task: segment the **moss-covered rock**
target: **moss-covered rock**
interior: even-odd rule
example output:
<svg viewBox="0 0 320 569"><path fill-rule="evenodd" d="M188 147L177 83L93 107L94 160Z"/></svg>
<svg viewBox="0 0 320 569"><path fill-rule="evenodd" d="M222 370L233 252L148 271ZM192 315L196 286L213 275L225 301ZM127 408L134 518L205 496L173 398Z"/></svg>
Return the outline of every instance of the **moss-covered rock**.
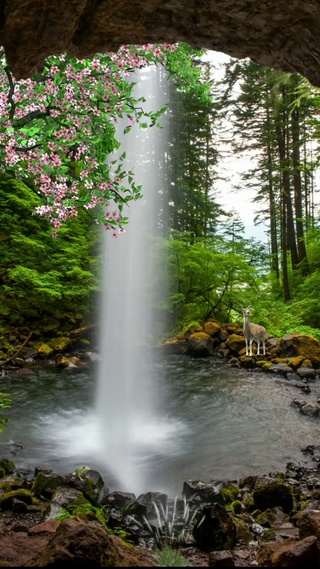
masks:
<svg viewBox="0 0 320 569"><path fill-rule="evenodd" d="M244 521L239 518L235 516L234 515L233 520L235 526L236 536L236 541L238 545L248 545L248 544L252 539L252 535L248 526Z"/></svg>
<svg viewBox="0 0 320 569"><path fill-rule="evenodd" d="M263 511L278 506L282 508L284 512L288 513L294 508L294 499L291 487L281 480L276 480L265 478L266 479L261 478L256 481L255 487L252 495L255 507Z"/></svg>
<svg viewBox="0 0 320 569"><path fill-rule="evenodd" d="M56 338L51 338L48 342L49 347L53 349L56 352L60 352L66 350L71 344L71 339L68 337L60 337Z"/></svg>
<svg viewBox="0 0 320 569"><path fill-rule="evenodd" d="M318 368L320 367L320 344L318 340L310 336L299 334L288 334L281 339L281 350L283 355L291 357L300 356L311 361L313 367Z"/></svg>
<svg viewBox="0 0 320 569"><path fill-rule="evenodd" d="M15 466L14 462L9 459L5 458L1 460L0 461L0 468L3 469L4 473L4 475L9 475L14 473L15 471Z"/></svg>
<svg viewBox="0 0 320 569"><path fill-rule="evenodd" d="M32 504L33 500L32 494L29 490L20 488L20 489L10 491L6 493L0 497L0 510L4 511L5 510L12 509L13 504L13 500L19 500L29 505Z"/></svg>
<svg viewBox="0 0 320 569"><path fill-rule="evenodd" d="M187 349L187 338L179 336L176 336L166 339L161 346L161 350L165 353L170 355L177 354L182 354L186 353Z"/></svg>
<svg viewBox="0 0 320 569"><path fill-rule="evenodd" d="M300 367L304 359L303 356L297 356L288 359L288 363L293 370L295 370L299 367Z"/></svg>
<svg viewBox="0 0 320 569"><path fill-rule="evenodd" d="M203 329L204 333L205 333L211 336L211 337L218 336L221 330L221 326L217 322L211 321L209 321L204 324Z"/></svg>
<svg viewBox="0 0 320 569"><path fill-rule="evenodd" d="M223 503L226 504L230 504L234 501L235 501L238 496L240 491L238 486L232 483L228 482L226 482L224 486L219 491L220 494L223 498Z"/></svg>
<svg viewBox="0 0 320 569"><path fill-rule="evenodd" d="M33 345L39 355L44 356L49 356L53 353L53 349L47 344L42 342L35 342Z"/></svg>
<svg viewBox="0 0 320 569"><path fill-rule="evenodd" d="M188 339L187 348L187 353L194 357L207 357L213 355L213 341L212 337L207 334L203 332L197 332L190 335Z"/></svg>
<svg viewBox="0 0 320 569"><path fill-rule="evenodd" d="M42 495L46 497L51 497L54 493L58 487L62 485L65 479L63 476L57 474L52 472L40 471L37 475L34 481L31 489L34 495L38 496Z"/></svg>
<svg viewBox="0 0 320 569"><path fill-rule="evenodd" d="M238 355L243 348L245 348L245 340L243 336L233 333L228 338L225 343L226 343L226 345L231 351L234 355Z"/></svg>
<svg viewBox="0 0 320 569"><path fill-rule="evenodd" d="M192 534L198 546L205 551L210 551L227 549L231 549L234 547L236 540L236 528L232 517L221 504L215 504L210 506L205 506L203 510L199 515L194 526Z"/></svg>
<svg viewBox="0 0 320 569"><path fill-rule="evenodd" d="M232 512L236 515L241 513L242 509L242 504L240 500L234 500L230 505Z"/></svg>

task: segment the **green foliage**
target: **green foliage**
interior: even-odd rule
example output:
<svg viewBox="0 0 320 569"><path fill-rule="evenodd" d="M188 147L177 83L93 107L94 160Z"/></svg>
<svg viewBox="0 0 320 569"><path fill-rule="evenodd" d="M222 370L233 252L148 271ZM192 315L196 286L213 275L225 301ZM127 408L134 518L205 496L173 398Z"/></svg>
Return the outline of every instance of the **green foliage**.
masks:
<svg viewBox="0 0 320 569"><path fill-rule="evenodd" d="M7 409L11 407L12 400L10 394L2 392L0 392L0 409ZM7 425L8 419L1 411L0 416L0 434Z"/></svg>
<svg viewBox="0 0 320 569"><path fill-rule="evenodd" d="M119 527L108 528L107 524L108 520L108 516L106 515L103 507L99 508L94 506L88 502L86 502L82 504L71 504L65 508L61 509L57 514L54 519L61 521L61 520L66 519L74 519L78 517L83 518L96 520L102 524L109 534L119 537L128 543L133 543L128 538L129 534L119 526Z"/></svg>
<svg viewBox="0 0 320 569"><path fill-rule="evenodd" d="M239 236L237 240L223 238L217 235L209 238L191 241L188 233L172 232L172 238L165 243L169 253L170 300L167 307L172 317L172 327L183 329L192 322L198 322L213 317L221 321L228 321L232 310L240 310L240 302L250 304L253 298L259 296L263 287L252 251L252 242L244 239Z"/></svg>
<svg viewBox="0 0 320 569"><path fill-rule="evenodd" d="M156 566L161 567L187 567L191 565L185 557L181 554L179 550L174 549L168 546L164 546L163 548L155 552L155 560Z"/></svg>
<svg viewBox="0 0 320 569"><path fill-rule="evenodd" d="M14 179L10 175L0 173L0 198L2 206L0 212L0 238L2 253L0 261L0 277L2 284L0 295L0 318L14 324L40 320L45 316L70 315L91 309L90 303L94 293L98 288L96 272L98 268L97 244L99 235L95 224L84 211L78 217L70 220L69 224L61 229L57 238L53 239L46 220L31 215L35 206L40 203L40 198L28 186Z"/></svg>

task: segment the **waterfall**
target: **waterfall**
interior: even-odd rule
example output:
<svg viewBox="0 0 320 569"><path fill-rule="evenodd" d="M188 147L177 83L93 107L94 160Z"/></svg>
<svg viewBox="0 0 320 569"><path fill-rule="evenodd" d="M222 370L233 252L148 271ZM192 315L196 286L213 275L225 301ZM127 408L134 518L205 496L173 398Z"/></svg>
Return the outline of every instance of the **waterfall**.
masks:
<svg viewBox="0 0 320 569"><path fill-rule="evenodd" d="M164 131L154 126L145 130L135 124L129 132L122 137L119 154L126 153L125 169L133 171L135 183L142 186L142 199L130 202L128 209L129 223L124 234L115 239L111 237L109 232L104 232L103 240L104 254L103 290L101 311L100 358L96 399L96 408L99 438L99 446L102 450L102 458L124 487L135 488L143 484L143 464L147 454L161 444L165 435L154 404L157 397L156 386L152 384L151 374L155 339L155 328L154 307L160 299L160 283L163 290L164 267L160 268L156 244L160 206L160 195L163 191L163 181L159 172L159 156L164 154ZM135 98L149 97L143 105L145 111L158 110L165 104L163 89L159 88L162 70L156 67L136 72ZM118 133L127 125L119 124Z"/></svg>
<svg viewBox="0 0 320 569"><path fill-rule="evenodd" d="M153 127L144 129L134 126L130 133L120 136L121 146L118 153L126 152L125 168L133 172L136 184L142 186L143 198L131 202L124 214L130 218L125 233L115 239L103 229L103 293L99 312L100 326L99 360L94 398L89 407L76 400L57 407L37 418L35 427L40 440L45 440L49 464L63 461L64 468L73 470L79 466L88 465L101 471L107 485L115 489L137 493L153 490L170 492L170 474L166 466L168 456L174 460L185 450L181 441L187 431L184 424L168 411L166 400L164 366L155 359L155 349L159 328L159 307L166 291L166 264L159 242L159 233L165 235L167 191L164 174L166 158L166 117L161 116L162 128ZM145 111L158 110L164 105L166 78L161 68L152 67L135 73L135 96L148 98L142 105ZM158 484L157 475L159 470L166 472ZM119 133L124 129L127 124L119 124ZM164 322L162 332L166 331Z"/></svg>

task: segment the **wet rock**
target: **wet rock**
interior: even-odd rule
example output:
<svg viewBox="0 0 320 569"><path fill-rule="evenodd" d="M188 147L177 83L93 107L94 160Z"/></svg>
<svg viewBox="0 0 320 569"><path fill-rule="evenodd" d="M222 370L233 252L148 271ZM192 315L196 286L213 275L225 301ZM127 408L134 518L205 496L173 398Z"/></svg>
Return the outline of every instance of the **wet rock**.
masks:
<svg viewBox="0 0 320 569"><path fill-rule="evenodd" d="M284 512L289 513L293 508L294 503L292 491L291 487L280 480L275 480L264 477L257 479L252 496L255 506L262 511L278 506L282 508Z"/></svg>
<svg viewBox="0 0 320 569"><path fill-rule="evenodd" d="M187 351L188 345L186 337L182 339L177 337L173 337L168 339L161 345L161 351L166 354L168 355L181 354L185 354Z"/></svg>
<svg viewBox="0 0 320 569"><path fill-rule="evenodd" d="M197 332L190 335L188 339L187 348L187 354L193 357L208 357L213 355L213 339L209 335L202 332Z"/></svg>
<svg viewBox="0 0 320 569"><path fill-rule="evenodd" d="M286 375L286 379L289 381L299 381L300 377L299 378L298 374L294 373L289 373Z"/></svg>
<svg viewBox="0 0 320 569"><path fill-rule="evenodd" d="M65 482L72 487L80 491L84 496L88 500L95 506L99 505L102 490L104 486L104 482L99 472L94 470L90 469L90 467L83 467L78 469L72 474L68 474L65 478Z"/></svg>
<svg viewBox="0 0 320 569"><path fill-rule="evenodd" d="M209 553L209 561L208 563L209 567L235 567L235 563L231 552L226 550L224 551L213 551Z"/></svg>
<svg viewBox="0 0 320 569"><path fill-rule="evenodd" d="M71 519L66 519L61 522L53 537L49 541L43 552L36 559L35 566L66 567L70 565L75 567L84 568L88 567L93 568L107 567L114 566L119 564L119 553L111 537L103 528L90 523L86 523Z"/></svg>
<svg viewBox="0 0 320 569"><path fill-rule="evenodd" d="M186 499L192 503L203 504L208 504L219 503L223 505L225 502L224 496L220 493L219 488L215 487L214 485L197 480L189 480L184 482L183 487L182 494Z"/></svg>
<svg viewBox="0 0 320 569"><path fill-rule="evenodd" d="M316 375L316 371L314 369L306 367L301 367L297 370L297 374L298 374L300 378L313 379L315 379Z"/></svg>
<svg viewBox="0 0 320 569"><path fill-rule="evenodd" d="M288 374L292 374L292 368L288 365L284 363L280 363L272 365L268 368L268 371L279 375L283 375L285 376Z"/></svg>
<svg viewBox="0 0 320 569"><path fill-rule="evenodd" d="M291 403L291 406L301 409L299 408L303 407L305 404L306 406L306 401L302 399L295 398Z"/></svg>
<svg viewBox="0 0 320 569"><path fill-rule="evenodd" d="M259 566L268 567L297 567L310 566L314 567L318 566L319 556L317 545L317 541L315 537L308 537L300 541L266 543L260 546L257 553L257 559Z"/></svg>
<svg viewBox="0 0 320 569"><path fill-rule="evenodd" d="M65 477L51 471L39 471L36 478L33 483L32 487L32 491L35 496L43 495L44 497L51 498L55 491L60 486L66 481Z"/></svg>
<svg viewBox="0 0 320 569"><path fill-rule="evenodd" d="M192 534L197 544L202 550L207 551L230 549L234 547L236 540L236 529L232 518L221 504L214 504L209 506L205 506L196 519L196 523L193 529Z"/></svg>
<svg viewBox="0 0 320 569"><path fill-rule="evenodd" d="M55 518L56 516L60 514L71 505L82 505L86 503L89 504L89 503L83 496L81 492L73 488L63 487L57 489L53 496L49 505L45 513L47 521Z"/></svg>
<svg viewBox="0 0 320 569"><path fill-rule="evenodd" d="M162 506L165 510L167 503L168 497L166 494L158 492L148 492L143 494L142 494L137 498L137 502L145 506L147 510L147 515L153 517L151 516L156 516L155 504L160 510Z"/></svg>
<svg viewBox="0 0 320 569"><path fill-rule="evenodd" d="M300 413L312 417L317 417L319 416L320 408L318 404L317 404L308 403L300 407Z"/></svg>
<svg viewBox="0 0 320 569"><path fill-rule="evenodd" d="M14 500L20 501L26 504L32 504L33 500L32 495L27 489L21 489L14 490L7 492L0 497L0 510L3 511L13 508Z"/></svg>
<svg viewBox="0 0 320 569"><path fill-rule="evenodd" d="M5 476L6 475L9 475L14 473L15 471L15 465L13 461L9 459L5 458L1 460L0 461L0 467L3 471Z"/></svg>
<svg viewBox="0 0 320 569"><path fill-rule="evenodd" d="M78 367L81 365L81 361L79 357L73 356L68 357L66 356L61 356L57 358L56 363L57 367L65 368L74 367Z"/></svg>
<svg viewBox="0 0 320 569"><path fill-rule="evenodd" d="M102 505L119 510L123 511L125 509L129 509L129 505L130 507L136 499L135 494L131 493L115 491L105 496L100 502L100 505ZM145 512L147 507L144 507Z"/></svg>
<svg viewBox="0 0 320 569"><path fill-rule="evenodd" d="M310 536L316 536L320 543L320 511L307 509L305 509L297 514L297 525L299 529L299 535L301 539Z"/></svg>

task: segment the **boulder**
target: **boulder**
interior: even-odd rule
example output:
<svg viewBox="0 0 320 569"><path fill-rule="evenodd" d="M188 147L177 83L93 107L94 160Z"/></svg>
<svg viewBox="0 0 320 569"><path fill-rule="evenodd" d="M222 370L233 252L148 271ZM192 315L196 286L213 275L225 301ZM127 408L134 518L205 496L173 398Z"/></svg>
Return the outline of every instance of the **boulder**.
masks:
<svg viewBox="0 0 320 569"><path fill-rule="evenodd" d="M194 357L207 357L213 355L213 339L207 334L203 332L197 332L190 335L188 339L187 348L187 354Z"/></svg>
<svg viewBox="0 0 320 569"><path fill-rule="evenodd" d="M89 567L94 568L119 566L119 553L111 537L105 529L92 523L79 521L74 519L65 519L60 524L54 535L49 541L44 550L35 560L34 566L51 567L61 568L71 566L85 569Z"/></svg>
<svg viewBox="0 0 320 569"><path fill-rule="evenodd" d="M291 487L281 480L273 479L266 477L257 478L252 496L256 508L262 511L264 511L269 508L277 507L278 506L282 508L285 513L289 513L293 509L294 501Z"/></svg>
<svg viewBox="0 0 320 569"><path fill-rule="evenodd" d="M312 536L299 541L294 541L290 540L279 542L267 543L259 546L257 553L257 559L259 566L266 567L317 567L319 562L319 556L316 537Z"/></svg>
<svg viewBox="0 0 320 569"><path fill-rule="evenodd" d="M320 545L320 511L308 509L305 509L297 514L297 525L299 529L299 533L300 539L310 536L316 536Z"/></svg>
<svg viewBox="0 0 320 569"><path fill-rule="evenodd" d="M224 504L225 500L221 493L212 484L203 482L198 480L189 480L184 482L183 486L182 495L190 502L194 502L204 504L210 504L217 503Z"/></svg>
<svg viewBox="0 0 320 569"><path fill-rule="evenodd" d="M310 336L299 334L288 334L281 339L281 350L283 354L287 357L293 357L300 356L311 361L313 367L318 368L320 367L320 344L318 340Z"/></svg>
<svg viewBox="0 0 320 569"><path fill-rule="evenodd" d="M192 534L199 548L205 551L232 549L234 547L236 540L236 528L232 518L221 504L212 504L204 507L202 511L197 516L195 525L193 529Z"/></svg>
<svg viewBox="0 0 320 569"><path fill-rule="evenodd" d="M220 334L221 329L221 325L216 322L210 321L209 321L204 324L203 329L204 333L205 333L212 337L217 336Z"/></svg>
<svg viewBox="0 0 320 569"><path fill-rule="evenodd" d="M183 338L175 336L165 340L163 344L161 344L161 349L164 353L169 355L176 354L185 354L187 350L188 345L187 344L187 339L183 337Z"/></svg>
<svg viewBox="0 0 320 569"><path fill-rule="evenodd" d="M227 348L229 348L233 355L237 355L239 354L241 350L245 348L245 340L243 335L240 335L233 333L227 338L226 343Z"/></svg>

